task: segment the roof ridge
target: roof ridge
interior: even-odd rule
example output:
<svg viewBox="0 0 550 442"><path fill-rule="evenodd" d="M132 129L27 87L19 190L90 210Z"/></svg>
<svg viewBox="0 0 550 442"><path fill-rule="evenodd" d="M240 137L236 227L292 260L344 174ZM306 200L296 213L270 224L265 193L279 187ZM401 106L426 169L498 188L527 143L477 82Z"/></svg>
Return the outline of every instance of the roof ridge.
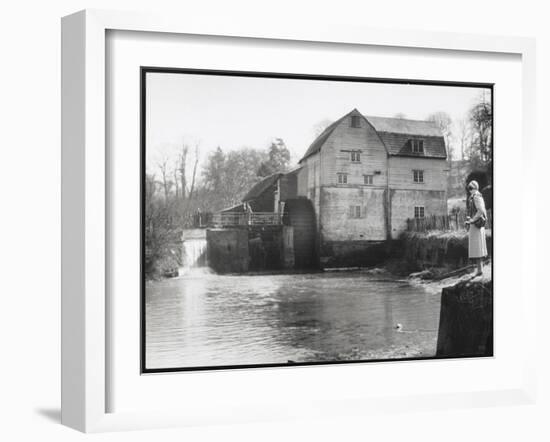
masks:
<svg viewBox="0 0 550 442"><path fill-rule="evenodd" d="M395 120L411 121L418 122L422 122L431 123L435 124L435 122L431 120L424 120L407 118L393 117L389 117L372 115L366 116L368 115L364 115L365 118L381 118Z"/></svg>

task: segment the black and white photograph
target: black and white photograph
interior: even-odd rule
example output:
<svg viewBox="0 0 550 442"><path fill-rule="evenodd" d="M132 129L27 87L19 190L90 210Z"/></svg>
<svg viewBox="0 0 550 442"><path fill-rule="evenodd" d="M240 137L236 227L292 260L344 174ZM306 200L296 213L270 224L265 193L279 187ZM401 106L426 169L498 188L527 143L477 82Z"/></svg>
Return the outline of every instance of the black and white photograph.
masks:
<svg viewBox="0 0 550 442"><path fill-rule="evenodd" d="M202 370L493 356L493 96L493 84L440 82L421 79L389 79L141 67L141 279L141 372Z"/></svg>

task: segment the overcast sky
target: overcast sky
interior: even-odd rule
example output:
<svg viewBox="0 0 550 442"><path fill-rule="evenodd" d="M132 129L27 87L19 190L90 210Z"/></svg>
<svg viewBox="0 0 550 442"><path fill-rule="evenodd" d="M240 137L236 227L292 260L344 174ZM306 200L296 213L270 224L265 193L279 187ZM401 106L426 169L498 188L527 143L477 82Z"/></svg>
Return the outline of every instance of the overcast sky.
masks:
<svg viewBox="0 0 550 442"><path fill-rule="evenodd" d="M483 90L478 88L323 81L286 79L231 77L173 73L147 73L147 122L146 129L147 169L153 171L162 157L171 156L184 142L192 146L199 142L201 164L218 145L225 151L244 147L267 148L275 137L282 138L291 152L293 165L299 160L315 137L315 127L323 120L334 121L355 108L365 115L392 117L399 113L410 119L424 119L433 112L445 111L456 121L464 117ZM490 100L490 92L486 89L485 96Z"/></svg>

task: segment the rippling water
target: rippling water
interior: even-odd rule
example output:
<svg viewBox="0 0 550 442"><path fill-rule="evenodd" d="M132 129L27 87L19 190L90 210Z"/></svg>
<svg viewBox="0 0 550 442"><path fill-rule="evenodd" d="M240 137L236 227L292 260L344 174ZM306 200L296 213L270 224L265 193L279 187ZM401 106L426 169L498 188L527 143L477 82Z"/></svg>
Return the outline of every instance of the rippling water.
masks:
<svg viewBox="0 0 550 442"><path fill-rule="evenodd" d="M440 302L439 295L426 292L423 288L396 281L380 281L379 277L362 272L301 274L292 275L228 276L209 273L206 268L197 268L178 278L147 283L146 289L146 368L174 368L225 365L238 365L317 361L378 359L433 356L435 351ZM399 331L395 327L397 323L403 326Z"/></svg>

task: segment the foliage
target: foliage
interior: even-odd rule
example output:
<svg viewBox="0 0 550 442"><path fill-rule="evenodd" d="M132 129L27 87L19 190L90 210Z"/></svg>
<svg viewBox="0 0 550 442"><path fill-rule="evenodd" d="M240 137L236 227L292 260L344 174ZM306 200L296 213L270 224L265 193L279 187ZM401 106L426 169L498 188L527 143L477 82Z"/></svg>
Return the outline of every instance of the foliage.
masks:
<svg viewBox="0 0 550 442"><path fill-rule="evenodd" d="M283 140L280 138L276 138L271 144L269 148L268 158L267 161L262 162L260 166L257 170L257 175L261 177L265 177L273 174L287 171L289 167L290 157L290 152Z"/></svg>
<svg viewBox="0 0 550 442"><path fill-rule="evenodd" d="M313 132L314 138L316 138L324 132L324 130L328 128L333 122L333 121L327 118L321 120L313 126Z"/></svg>
<svg viewBox="0 0 550 442"><path fill-rule="evenodd" d="M452 141L452 120L449 114L445 112L439 111L432 114L428 116L428 121L433 121L437 126L440 130L444 138L449 162L451 161L454 155L454 149Z"/></svg>
<svg viewBox="0 0 550 442"><path fill-rule="evenodd" d="M175 269L181 265L181 237L183 228L194 228L199 212L203 221L212 213L241 203L243 197L264 175L288 170L290 159L290 153L283 140L277 137L266 150L246 147L226 152L220 147L210 154L198 173L198 144L195 148L194 155L185 143L173 158L165 157L157 165L158 178L154 173L147 173L145 180L145 216L144 220L146 257L145 270L147 278L158 277Z"/></svg>
<svg viewBox="0 0 550 442"><path fill-rule="evenodd" d="M473 106L469 113L469 120L471 127L471 133L472 137L469 149L469 159L478 165L490 170L492 165L492 148L492 120L493 116L491 104L483 100Z"/></svg>
<svg viewBox="0 0 550 442"><path fill-rule="evenodd" d="M242 198L249 189L260 180L256 172L260 168L262 163L266 161L266 153L253 148L242 148L238 150L232 151L226 154L219 147L208 159L203 171L204 182L203 183L204 188L201 193L202 199L206 204L210 210L217 211L240 203Z"/></svg>
<svg viewBox="0 0 550 442"><path fill-rule="evenodd" d="M146 277L150 278L159 276L176 268L181 264L181 240L182 227L173 204L167 204L158 193L158 185L155 179L154 175L147 175L145 182L145 216L144 221L145 237L145 269Z"/></svg>

